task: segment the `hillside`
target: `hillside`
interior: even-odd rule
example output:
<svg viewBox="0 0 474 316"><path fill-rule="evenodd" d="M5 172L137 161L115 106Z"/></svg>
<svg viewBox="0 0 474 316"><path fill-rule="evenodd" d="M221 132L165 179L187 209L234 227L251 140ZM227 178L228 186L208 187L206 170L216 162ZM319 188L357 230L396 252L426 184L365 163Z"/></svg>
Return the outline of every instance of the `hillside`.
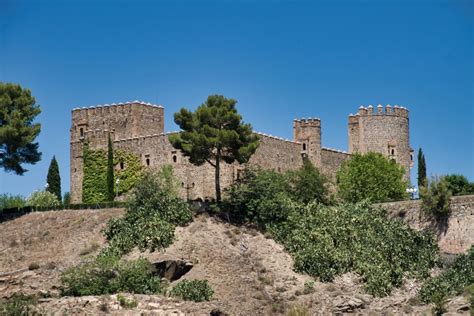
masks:
<svg viewBox="0 0 474 316"><path fill-rule="evenodd" d="M391 296L384 298L375 298L364 293L355 275L347 274L330 283L315 282L314 291L304 289L305 282L313 280L308 276L292 271L293 260L279 244L252 229L230 225L204 215L198 216L188 227L177 227L175 243L163 252L143 254L153 262L176 259L183 259L193 264L193 268L180 279L207 279L215 292L213 301L200 303L185 302L156 295L132 295L139 303L137 308L127 310L120 307L115 295L75 298L58 296L59 277L60 272L89 256L97 254L104 241L101 231L108 219L123 214L121 209L106 210L56 211L29 214L0 224L1 237L0 244L0 297L8 297L19 291L41 297L37 309L50 313L61 313L100 314L107 310L112 314L121 315L150 314L157 315L188 314L205 315L216 309L232 315L255 315L282 314L293 305L307 305L312 313L349 312L353 310L366 314L372 313L419 314L430 310L430 306L420 305L415 297L419 284L408 279L401 289L396 289ZM447 303L448 312L452 314L469 314L467 299L460 296ZM128 258L137 258L140 254L134 251Z"/></svg>

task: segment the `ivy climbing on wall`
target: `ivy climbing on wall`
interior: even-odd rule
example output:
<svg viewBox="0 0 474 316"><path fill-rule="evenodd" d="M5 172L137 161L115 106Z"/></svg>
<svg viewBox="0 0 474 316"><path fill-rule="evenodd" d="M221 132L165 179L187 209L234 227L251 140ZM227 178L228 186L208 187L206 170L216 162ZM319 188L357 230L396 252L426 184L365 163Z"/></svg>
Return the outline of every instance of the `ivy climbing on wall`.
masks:
<svg viewBox="0 0 474 316"><path fill-rule="evenodd" d="M137 181L141 179L144 173L143 167L139 157L133 153L123 150L118 149L114 154L114 165L119 167L122 162L125 169L116 168L115 175L115 179L119 179L119 194L123 194L127 192L134 187Z"/></svg>
<svg viewBox="0 0 474 316"><path fill-rule="evenodd" d="M97 203L107 201L107 151L102 149L94 150L90 150L86 142L83 148L83 165L84 171L82 187L83 185L83 190L82 203ZM119 195L123 194L129 191L143 175L143 167L138 156L130 152L121 149L114 151L115 179L119 179ZM123 169L119 168L123 165Z"/></svg>

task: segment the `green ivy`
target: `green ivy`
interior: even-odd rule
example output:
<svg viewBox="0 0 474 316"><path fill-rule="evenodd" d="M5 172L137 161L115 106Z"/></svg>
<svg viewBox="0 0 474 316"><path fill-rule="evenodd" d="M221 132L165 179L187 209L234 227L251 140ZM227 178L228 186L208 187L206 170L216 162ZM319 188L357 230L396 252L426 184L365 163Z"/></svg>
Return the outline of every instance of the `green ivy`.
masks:
<svg viewBox="0 0 474 316"><path fill-rule="evenodd" d="M120 162L124 163L124 170L116 170L115 175L115 179L119 179L119 195L127 192L134 187L137 182L143 177L144 171L139 157L133 153L123 150L118 149L114 153L114 165L117 166Z"/></svg>
<svg viewBox="0 0 474 316"><path fill-rule="evenodd" d="M90 150L87 143L84 144L83 159L83 194L82 203L97 203L107 201L107 153L104 149ZM123 194L129 191L143 175L143 167L138 156L130 152L123 150L116 150L114 153L114 166L123 163L125 169L116 171L115 179L119 179L119 194Z"/></svg>

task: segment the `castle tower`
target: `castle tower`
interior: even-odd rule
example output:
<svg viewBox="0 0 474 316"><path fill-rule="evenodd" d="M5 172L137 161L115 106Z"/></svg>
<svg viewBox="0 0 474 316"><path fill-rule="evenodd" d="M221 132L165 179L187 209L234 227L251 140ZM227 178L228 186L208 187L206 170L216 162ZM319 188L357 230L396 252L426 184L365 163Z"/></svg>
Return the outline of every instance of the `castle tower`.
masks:
<svg viewBox="0 0 474 316"><path fill-rule="evenodd" d="M70 131L70 186L71 201L79 204L82 200L83 160L83 142L87 140L91 149L107 148L108 136L110 132L112 140L115 140L164 133L164 110L162 106L158 106L148 103L137 101L123 103L102 105L86 108L76 108L72 110L72 125Z"/></svg>
<svg viewBox="0 0 474 316"><path fill-rule="evenodd" d="M393 159L406 169L404 179L409 181L410 177L410 169L413 164L413 151L410 146L409 141L409 116L408 109L395 105L393 108L389 105L384 106L378 105L375 113L373 106L369 105L368 107L361 106L357 114L349 116L348 130L349 140L349 153L357 153L377 152L382 154L389 159Z"/></svg>
<svg viewBox="0 0 474 316"><path fill-rule="evenodd" d="M301 153L302 157L306 157L312 162L315 167L321 168L321 123L319 118L314 118L304 119L295 119L293 123L293 133L294 141L301 143Z"/></svg>

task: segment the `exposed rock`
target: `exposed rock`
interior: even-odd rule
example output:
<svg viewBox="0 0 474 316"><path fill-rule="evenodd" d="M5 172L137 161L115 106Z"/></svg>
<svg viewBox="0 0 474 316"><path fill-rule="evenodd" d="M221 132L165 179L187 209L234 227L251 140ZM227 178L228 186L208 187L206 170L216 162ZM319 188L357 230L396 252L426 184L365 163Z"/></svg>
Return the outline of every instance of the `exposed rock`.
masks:
<svg viewBox="0 0 474 316"><path fill-rule="evenodd" d="M154 262L151 265L153 274L159 276L168 280L172 282L179 279L187 273L193 268L193 264L187 261L181 260L164 260L166 261Z"/></svg>

